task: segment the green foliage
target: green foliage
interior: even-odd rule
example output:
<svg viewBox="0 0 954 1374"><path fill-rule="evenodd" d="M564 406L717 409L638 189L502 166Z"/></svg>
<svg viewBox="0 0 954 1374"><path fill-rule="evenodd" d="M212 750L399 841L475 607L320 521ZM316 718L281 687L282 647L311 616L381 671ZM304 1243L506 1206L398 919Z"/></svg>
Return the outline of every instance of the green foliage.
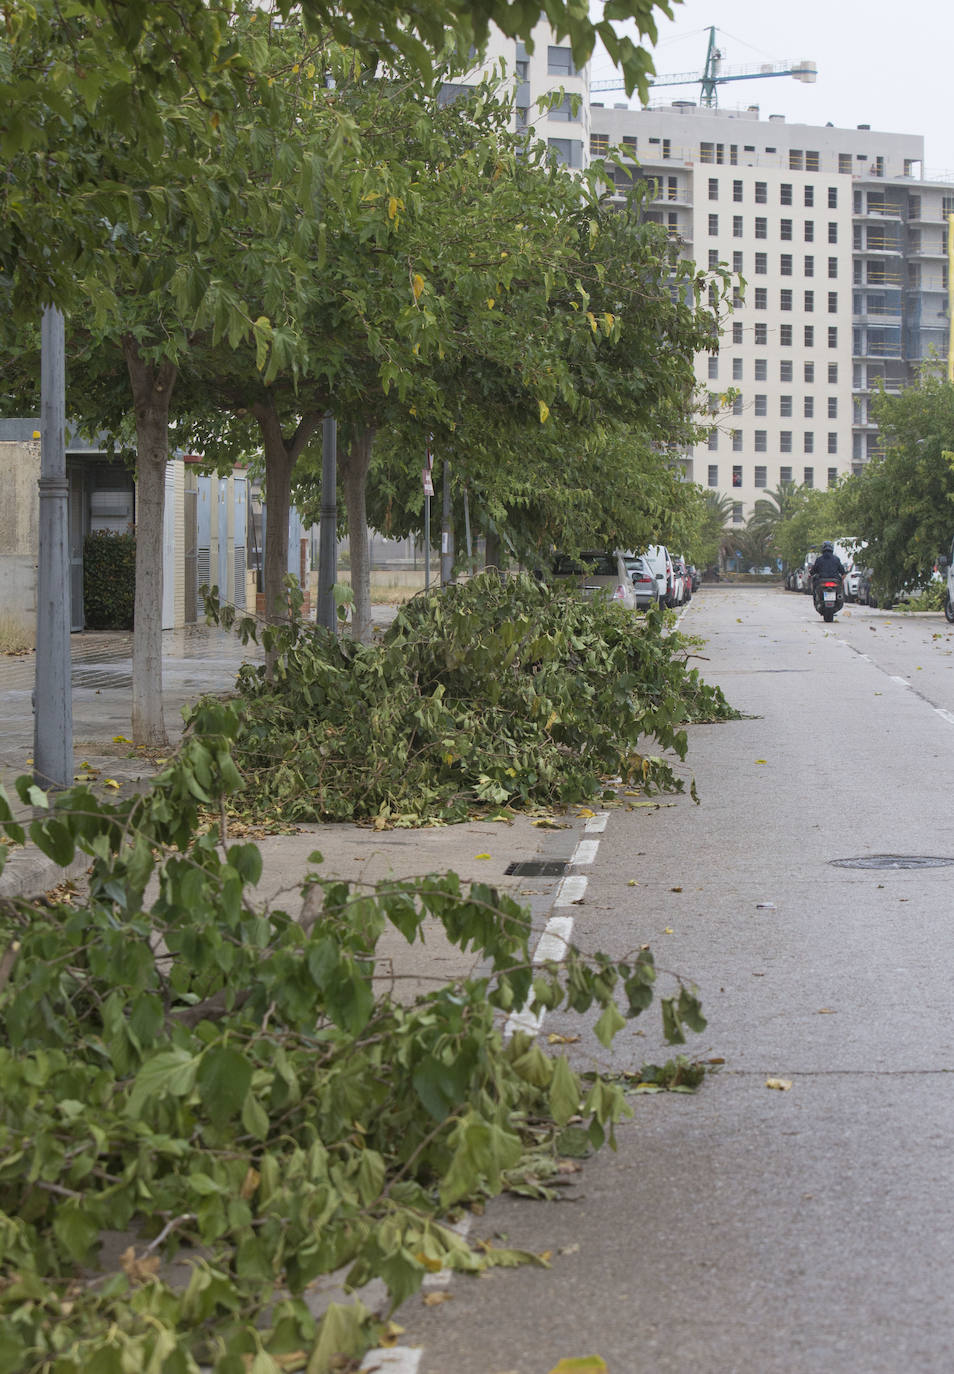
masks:
<svg viewBox="0 0 954 1374"><path fill-rule="evenodd" d="M273 1369L298 1350L311 1374L324 1374L374 1341L378 1328L361 1306L333 1306L319 1323L301 1299L313 1279L345 1265L354 1287L378 1275L395 1305L416 1291L426 1273L445 1267L471 1271L540 1259L502 1248L474 1251L439 1219L448 1209L511 1187L540 1196L555 1175L565 1132L588 1149L613 1141L614 1123L629 1112L621 1085L594 1075L586 1080L523 1032L503 1038L503 1013L522 1006L594 1013L602 1043L651 1003L658 974L647 947L620 961L571 949L562 965L531 963L529 913L485 884L464 890L454 873L362 890L311 874L301 913L260 907L250 896L263 862L252 843L227 844L199 825L201 806L216 805L241 785L227 746L241 714L234 704L200 707L180 755L147 794L113 805L80 787L48 799L22 777L17 791L45 814L30 826L32 840L61 863L82 851L92 862L84 904L5 902L0 912L0 1352L4 1374L87 1374L91 1371ZM475 974L401 1005L375 961L379 938L391 926L413 944L427 918L438 921L450 942L473 953ZM695 990L678 982L662 1003L665 1031L675 1043L704 1024ZM96 1269L101 1237L124 1230L133 1236L118 1269ZM182 1285L160 1279L157 1261L179 1254L191 1266ZM25 839L0 791L0 827L15 844Z"/></svg>
<svg viewBox="0 0 954 1374"><path fill-rule="evenodd" d="M949 552L954 534L954 385L925 371L916 385L897 394L881 393L873 407L886 448L883 456L871 459L859 475L851 477L837 493L844 527L868 544L864 562L874 570L873 582L880 602L885 605L904 586L920 586L927 578L938 554Z"/></svg>
<svg viewBox="0 0 954 1374"><path fill-rule="evenodd" d="M658 788L682 789L669 764L647 752L651 743L685 757L685 724L692 720L725 718L733 714L719 690L707 687L687 665L688 643L678 635L665 633L662 613L638 617L607 601L589 602L521 575L504 580L485 574L435 595L418 595L401 609L381 645L365 646L299 625L267 633L282 652L271 684L251 665L238 675L241 711L234 753L259 816L274 812L288 819L374 819L377 824L461 820L477 808L580 803L599 793L607 776Z"/></svg>
<svg viewBox="0 0 954 1374"><path fill-rule="evenodd" d="M88 535L84 542L84 615L87 628L97 630L132 629L134 622L135 590L135 555L136 543L134 535L102 531Z"/></svg>

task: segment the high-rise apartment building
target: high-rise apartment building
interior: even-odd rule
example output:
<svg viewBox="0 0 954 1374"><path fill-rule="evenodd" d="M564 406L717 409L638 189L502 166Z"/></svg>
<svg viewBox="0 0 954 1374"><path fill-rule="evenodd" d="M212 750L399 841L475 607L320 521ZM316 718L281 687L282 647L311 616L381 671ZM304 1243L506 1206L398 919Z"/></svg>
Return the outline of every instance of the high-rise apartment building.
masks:
<svg viewBox="0 0 954 1374"><path fill-rule="evenodd" d="M762 119L757 105L741 111L707 108L681 100L665 107L641 110L591 105L590 153L602 157L616 147L615 183L622 188L634 176L653 183L649 217L662 224L701 267L722 265L743 277L716 356L699 355L698 380L710 393L713 422L708 439L684 458L686 477L733 498L733 519L741 524L762 492L786 481L826 488L877 453L879 439L869 406L879 384L893 392L913 382L919 363L948 354L947 216L954 211L954 185L920 180L924 145L920 136L787 123L782 115Z"/></svg>

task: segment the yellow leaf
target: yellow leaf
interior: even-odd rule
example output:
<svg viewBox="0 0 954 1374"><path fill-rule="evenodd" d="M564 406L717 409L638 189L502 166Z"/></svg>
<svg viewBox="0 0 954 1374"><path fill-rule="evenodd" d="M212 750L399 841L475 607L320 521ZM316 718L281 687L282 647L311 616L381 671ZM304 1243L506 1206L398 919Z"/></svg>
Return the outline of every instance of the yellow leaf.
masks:
<svg viewBox="0 0 954 1374"><path fill-rule="evenodd" d="M424 1252L416 1252L415 1259L425 1267L429 1272L433 1273L440 1272L443 1267L442 1259L427 1256Z"/></svg>
<svg viewBox="0 0 954 1374"><path fill-rule="evenodd" d="M824 1007L818 1010L818 1014L823 1015L836 1014L834 1009L828 1007Z"/></svg>
<svg viewBox="0 0 954 1374"><path fill-rule="evenodd" d="M453 1294L442 1291L436 1291L425 1294L422 1300L423 1305L430 1307L439 1305L446 1302L453 1300Z"/></svg>
<svg viewBox="0 0 954 1374"><path fill-rule="evenodd" d="M405 1328L392 1321L388 1323L378 1338L379 1345L384 1348L391 1348L395 1346L400 1336L405 1333Z"/></svg>
<svg viewBox="0 0 954 1374"><path fill-rule="evenodd" d="M475 855L475 859L480 860L489 860L492 856L488 853L480 853Z"/></svg>
<svg viewBox="0 0 954 1374"><path fill-rule="evenodd" d="M569 1044L578 1043L581 1037L577 1036L565 1036L554 1032L548 1035L548 1043L553 1045L558 1044Z"/></svg>
<svg viewBox="0 0 954 1374"><path fill-rule="evenodd" d="M111 778L108 778L103 781L105 781L105 785L117 790L120 788L120 784L116 780Z"/></svg>
<svg viewBox="0 0 954 1374"><path fill-rule="evenodd" d="M251 1166L249 1166L240 1191L241 1197L245 1200L250 1199L254 1194L257 1188L261 1178L260 1173Z"/></svg>
<svg viewBox="0 0 954 1374"><path fill-rule="evenodd" d="M664 933L669 934L675 933L672 927L667 926L664 930Z"/></svg>
<svg viewBox="0 0 954 1374"><path fill-rule="evenodd" d="M637 880L629 880L628 883L629 886L635 886L639 885Z"/></svg>
<svg viewBox="0 0 954 1374"><path fill-rule="evenodd" d="M767 760L763 759L756 759L755 762L756 765L763 765L767 764Z"/></svg>
<svg viewBox="0 0 954 1374"><path fill-rule="evenodd" d="M767 1078L765 1085L768 1088L780 1091L789 1091L792 1087L792 1081L779 1078Z"/></svg>
<svg viewBox="0 0 954 1374"><path fill-rule="evenodd" d="M390 196L388 203L388 215L389 219L393 220L396 218L398 210L398 199L394 196Z"/></svg>
<svg viewBox="0 0 954 1374"><path fill-rule="evenodd" d="M129 744L133 742L129 739L121 735L116 736L112 737L112 742L116 743L125 744Z"/></svg>
<svg viewBox="0 0 954 1374"><path fill-rule="evenodd" d="M297 74L300 70L300 64L295 63L292 68L293 74Z"/></svg>
<svg viewBox="0 0 954 1374"><path fill-rule="evenodd" d="M596 318L593 312L587 311L586 316L590 324L592 333L596 333L598 329Z"/></svg>
<svg viewBox="0 0 954 1374"><path fill-rule="evenodd" d="M548 1374L609 1374L608 1366L600 1356L567 1357L562 1359Z"/></svg>
<svg viewBox="0 0 954 1374"><path fill-rule="evenodd" d="M549 408L543 400L538 401L540 420L541 424L546 422L549 416Z"/></svg>
<svg viewBox="0 0 954 1374"><path fill-rule="evenodd" d="M486 300L487 307L491 310L494 308L495 302L495 297L488 297Z"/></svg>
<svg viewBox="0 0 954 1374"><path fill-rule="evenodd" d="M549 732L553 725L553 724L557 722L559 718L556 711L552 710L545 725L545 731Z"/></svg>
<svg viewBox="0 0 954 1374"><path fill-rule="evenodd" d="M425 286L424 278L419 274L414 274L411 281L412 289L415 301L419 300Z"/></svg>

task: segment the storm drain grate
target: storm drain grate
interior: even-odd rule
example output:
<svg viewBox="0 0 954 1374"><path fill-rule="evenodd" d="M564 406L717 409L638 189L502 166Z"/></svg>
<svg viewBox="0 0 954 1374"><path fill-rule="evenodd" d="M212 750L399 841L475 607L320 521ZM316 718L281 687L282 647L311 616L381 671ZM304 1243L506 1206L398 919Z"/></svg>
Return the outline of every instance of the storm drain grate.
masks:
<svg viewBox="0 0 954 1374"><path fill-rule="evenodd" d="M830 861L831 865L843 868L854 869L898 870L906 869L936 868L954 865L954 858L937 856L881 854L841 859Z"/></svg>
<svg viewBox="0 0 954 1374"><path fill-rule="evenodd" d="M505 870L505 874L531 877L550 877L565 876L569 865L566 861L522 861L510 863Z"/></svg>

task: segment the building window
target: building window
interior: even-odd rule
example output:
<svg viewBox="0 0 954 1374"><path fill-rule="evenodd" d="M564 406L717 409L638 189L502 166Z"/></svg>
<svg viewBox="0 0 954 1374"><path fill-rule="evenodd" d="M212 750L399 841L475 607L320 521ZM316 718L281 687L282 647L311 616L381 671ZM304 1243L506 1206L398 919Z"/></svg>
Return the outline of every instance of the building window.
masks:
<svg viewBox="0 0 954 1374"><path fill-rule="evenodd" d="M805 467L803 470L803 484L809 489L813 488L814 482L814 473L812 467Z"/></svg>
<svg viewBox="0 0 954 1374"><path fill-rule="evenodd" d="M756 381L763 381L767 380L767 360L763 358L754 360L754 377Z"/></svg>
<svg viewBox="0 0 954 1374"><path fill-rule="evenodd" d="M767 430L754 430L754 448L756 452L767 452Z"/></svg>
<svg viewBox="0 0 954 1374"><path fill-rule="evenodd" d="M551 107L547 112L550 119L555 121L570 122L579 122L581 117L581 104L579 98L565 95L561 102Z"/></svg>
<svg viewBox="0 0 954 1374"><path fill-rule="evenodd" d="M767 274L767 253L763 252L756 252L755 257L755 274Z"/></svg>
<svg viewBox="0 0 954 1374"><path fill-rule="evenodd" d="M757 416L767 416L767 395L763 394L756 394L754 398L754 414Z"/></svg>
<svg viewBox="0 0 954 1374"><path fill-rule="evenodd" d="M766 345L768 341L767 330L767 324L764 322L754 324L754 342L756 346L762 346Z"/></svg>
<svg viewBox="0 0 954 1374"><path fill-rule="evenodd" d="M792 475L793 471L791 467L787 466L782 466L779 470L779 477L780 483L790 483L794 480Z"/></svg>
<svg viewBox="0 0 954 1374"><path fill-rule="evenodd" d="M837 222L828 222L828 244L837 244L838 240L838 227Z"/></svg>
<svg viewBox="0 0 954 1374"><path fill-rule="evenodd" d="M576 71L570 47L548 46L548 75L574 76Z"/></svg>
<svg viewBox="0 0 954 1374"><path fill-rule="evenodd" d="M842 174L851 174L853 170L853 162L851 153L838 153L838 171ZM836 188L829 188L829 196L831 195L831 191Z"/></svg>
<svg viewBox="0 0 954 1374"><path fill-rule="evenodd" d="M838 471L836 467L830 467L827 471L827 484L829 488L831 488L837 485L838 477Z"/></svg>
<svg viewBox="0 0 954 1374"><path fill-rule="evenodd" d="M793 203L793 189L791 184L783 183L780 186L780 204L790 207Z"/></svg>
<svg viewBox="0 0 954 1374"><path fill-rule="evenodd" d="M767 467L763 465L756 465L754 469L754 484L756 488L765 488L767 485Z"/></svg>
<svg viewBox="0 0 954 1374"><path fill-rule="evenodd" d="M793 307L793 293L791 289L780 289L780 309L783 311L791 311Z"/></svg>
<svg viewBox="0 0 954 1374"><path fill-rule="evenodd" d="M828 257L828 275L829 279L834 279L838 277L838 261L837 257Z"/></svg>
<svg viewBox="0 0 954 1374"><path fill-rule="evenodd" d="M740 215L733 215L733 237L739 238L743 237L743 217Z"/></svg>
<svg viewBox="0 0 954 1374"><path fill-rule="evenodd" d="M623 148L632 151L636 150L638 143L637 137L633 135L623 135L621 139L621 144Z"/></svg>
<svg viewBox="0 0 954 1374"><path fill-rule="evenodd" d="M814 242L814 225L813 221L805 221L804 228L804 238L805 242Z"/></svg>
<svg viewBox="0 0 954 1374"><path fill-rule="evenodd" d="M718 199L719 185L718 179L709 177L708 180L708 198L713 201Z"/></svg>
<svg viewBox="0 0 954 1374"><path fill-rule="evenodd" d="M719 361L717 355L710 355L708 359L708 378L714 380L718 379L718 367Z"/></svg>
<svg viewBox="0 0 954 1374"><path fill-rule="evenodd" d="M807 150L805 154L805 171L819 171L819 152L816 150Z"/></svg>
<svg viewBox="0 0 954 1374"><path fill-rule="evenodd" d="M741 203L743 199L743 182L740 180L733 180L733 202Z"/></svg>
<svg viewBox="0 0 954 1374"><path fill-rule="evenodd" d="M838 189L835 185L828 187L828 208L833 209L837 209L838 197Z"/></svg>
<svg viewBox="0 0 954 1374"><path fill-rule="evenodd" d="M743 341L743 325L741 321L732 321L732 340L733 344L741 344Z"/></svg>
<svg viewBox="0 0 954 1374"><path fill-rule="evenodd" d="M804 418L814 418L814 397L806 395L803 400L803 412Z"/></svg>
<svg viewBox="0 0 954 1374"><path fill-rule="evenodd" d="M741 452L743 448L743 438L741 430L736 429L732 431L732 448L734 452Z"/></svg>
<svg viewBox="0 0 954 1374"><path fill-rule="evenodd" d="M710 270L717 269L719 264L719 253L718 249L708 249L708 266Z"/></svg>
<svg viewBox="0 0 954 1374"><path fill-rule="evenodd" d="M738 488L742 486L742 469L741 465L734 465L732 469L732 485L734 488Z"/></svg>
<svg viewBox="0 0 954 1374"><path fill-rule="evenodd" d="M828 344L829 348L837 348L838 344L838 332L837 327L828 327Z"/></svg>
<svg viewBox="0 0 954 1374"><path fill-rule="evenodd" d="M827 402L828 418L832 419L836 419L838 415L838 400L837 396L829 396Z"/></svg>
<svg viewBox="0 0 954 1374"><path fill-rule="evenodd" d="M743 270L743 255L741 250L733 250L732 268L734 272L741 274Z"/></svg>
<svg viewBox="0 0 954 1374"><path fill-rule="evenodd" d="M590 154L594 157L601 157L608 152L609 146L609 138L607 134L597 133L591 133L590 138Z"/></svg>
<svg viewBox="0 0 954 1374"><path fill-rule="evenodd" d="M814 187L811 185L807 185L803 187L804 201L804 205L807 209L813 207L814 203Z"/></svg>
<svg viewBox="0 0 954 1374"><path fill-rule="evenodd" d="M780 240L791 240L793 236L793 223L791 219L784 218L780 220Z"/></svg>
<svg viewBox="0 0 954 1374"><path fill-rule="evenodd" d="M779 434L779 452L785 454L790 454L792 451L792 431L782 430Z"/></svg>
<svg viewBox="0 0 954 1374"><path fill-rule="evenodd" d="M807 313L812 313L814 309L814 293L811 289L804 292L804 311Z"/></svg>
<svg viewBox="0 0 954 1374"><path fill-rule="evenodd" d="M732 509L732 520L733 524L743 524L743 502L734 502Z"/></svg>
<svg viewBox="0 0 954 1374"><path fill-rule="evenodd" d="M806 361L804 364L804 380L806 384L812 384L814 381L814 374L815 370L813 361Z"/></svg>
<svg viewBox="0 0 954 1374"><path fill-rule="evenodd" d="M709 451L717 451L718 447L718 433L717 429L713 428L708 431L708 447Z"/></svg>
<svg viewBox="0 0 954 1374"><path fill-rule="evenodd" d="M714 148L714 144L710 142L700 142L699 162L711 164L715 162Z"/></svg>
<svg viewBox="0 0 954 1374"><path fill-rule="evenodd" d="M732 406L732 414L739 415L743 413L744 403L742 395L738 395L733 399Z"/></svg>
<svg viewBox="0 0 954 1374"><path fill-rule="evenodd" d="M830 456L838 453L838 436L837 432L829 432L828 436L827 450Z"/></svg>
<svg viewBox="0 0 954 1374"><path fill-rule="evenodd" d="M767 310L767 288L761 287L756 287L754 295L754 304L756 310Z"/></svg>
<svg viewBox="0 0 954 1374"><path fill-rule="evenodd" d="M708 464L708 476L707 483L710 488L718 486L718 464Z"/></svg>
<svg viewBox="0 0 954 1374"><path fill-rule="evenodd" d="M814 436L813 432L805 432L803 438L803 452L806 454L812 454L814 450Z"/></svg>
<svg viewBox="0 0 954 1374"><path fill-rule="evenodd" d="M814 346L814 327L811 325L804 325L804 347L809 348Z"/></svg>
<svg viewBox="0 0 954 1374"><path fill-rule="evenodd" d="M732 308L737 309L741 307L743 303L742 293L740 288L737 286L732 287Z"/></svg>
<svg viewBox="0 0 954 1374"><path fill-rule="evenodd" d="M582 169L582 155L583 145L581 140L548 138L548 146L556 161L572 169Z"/></svg>
<svg viewBox="0 0 954 1374"><path fill-rule="evenodd" d="M837 313L838 307L838 292L828 292L828 313Z"/></svg>
<svg viewBox="0 0 954 1374"><path fill-rule="evenodd" d="M804 258L804 270L803 275L806 277L813 277L814 273L814 258L810 255L806 255Z"/></svg>
<svg viewBox="0 0 954 1374"><path fill-rule="evenodd" d="M828 380L829 384L837 384L838 380L838 363L828 363Z"/></svg>
<svg viewBox="0 0 954 1374"><path fill-rule="evenodd" d="M755 217L755 239L767 239L767 219L763 217Z"/></svg>
<svg viewBox="0 0 954 1374"><path fill-rule="evenodd" d="M791 254L780 254L780 275L787 276L792 276L792 269L793 259Z"/></svg>
<svg viewBox="0 0 954 1374"><path fill-rule="evenodd" d="M779 397L780 416L785 417L791 417L793 413L793 403L791 394L784 394Z"/></svg>
<svg viewBox="0 0 954 1374"><path fill-rule="evenodd" d="M714 236L718 235L719 229L719 221L717 213L710 213L708 217L708 232L710 236Z"/></svg>
<svg viewBox="0 0 954 1374"><path fill-rule="evenodd" d="M788 324L783 324L779 326L779 345L785 347L791 347L793 343L793 332L792 325Z"/></svg>
<svg viewBox="0 0 954 1374"><path fill-rule="evenodd" d="M767 182L756 181L754 198L756 204L767 204Z"/></svg>
<svg viewBox="0 0 954 1374"><path fill-rule="evenodd" d="M732 380L743 380L743 359L735 356L732 360Z"/></svg>
<svg viewBox="0 0 954 1374"><path fill-rule="evenodd" d="M793 379L793 362L789 359L784 360L780 360L779 373L781 382L791 382Z"/></svg>

